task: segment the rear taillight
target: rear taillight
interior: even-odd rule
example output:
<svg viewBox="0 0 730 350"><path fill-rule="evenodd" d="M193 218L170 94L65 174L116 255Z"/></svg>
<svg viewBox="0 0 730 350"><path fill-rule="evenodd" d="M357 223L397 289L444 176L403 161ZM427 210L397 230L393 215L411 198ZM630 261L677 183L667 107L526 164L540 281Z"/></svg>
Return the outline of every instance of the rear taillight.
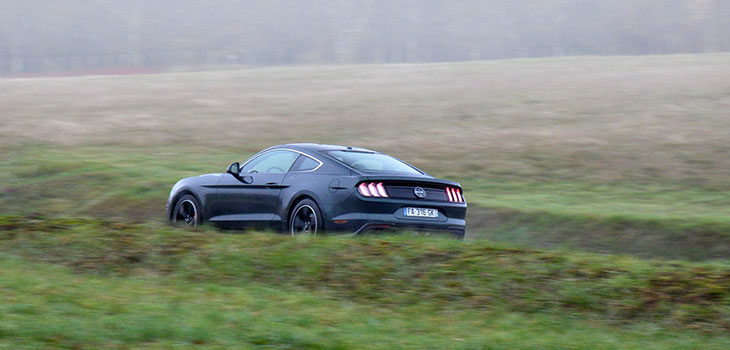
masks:
<svg viewBox="0 0 730 350"><path fill-rule="evenodd" d="M361 195L367 197L389 197L385 188L382 182L363 182L358 185L358 190Z"/></svg>
<svg viewBox="0 0 730 350"><path fill-rule="evenodd" d="M445 191L446 191L448 201L451 202L455 202L460 203L464 202L463 197L461 191L461 189L452 187L446 187Z"/></svg>

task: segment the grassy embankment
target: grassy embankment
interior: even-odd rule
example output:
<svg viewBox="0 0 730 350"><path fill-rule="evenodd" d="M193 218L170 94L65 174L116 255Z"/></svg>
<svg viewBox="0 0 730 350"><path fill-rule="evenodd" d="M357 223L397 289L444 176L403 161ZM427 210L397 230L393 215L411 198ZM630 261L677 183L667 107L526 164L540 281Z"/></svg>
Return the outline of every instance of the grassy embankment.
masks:
<svg viewBox="0 0 730 350"><path fill-rule="evenodd" d="M379 237L367 239L305 237L298 239L268 234L229 235L207 230L188 232L164 226L84 219L46 219L35 217L0 217L0 348L67 348L71 349L192 347L204 348L393 349L566 349L684 349L689 348L726 349L730 344L727 332L730 328L730 266L725 263L696 263L641 260L632 257L524 250L497 246L481 241L465 242L429 237Z"/></svg>
<svg viewBox="0 0 730 350"><path fill-rule="evenodd" d="M569 58L445 64L323 67L265 68L130 76L0 80L2 166L0 208L5 213L41 213L68 216L110 216L138 221L158 220L170 185L183 176L220 171L229 163L271 144L298 141L341 143L374 148L408 160L438 176L462 182L470 204L469 239L482 237L529 246L563 245L598 251L694 259L724 258L730 254L730 117L729 54L646 57Z"/></svg>

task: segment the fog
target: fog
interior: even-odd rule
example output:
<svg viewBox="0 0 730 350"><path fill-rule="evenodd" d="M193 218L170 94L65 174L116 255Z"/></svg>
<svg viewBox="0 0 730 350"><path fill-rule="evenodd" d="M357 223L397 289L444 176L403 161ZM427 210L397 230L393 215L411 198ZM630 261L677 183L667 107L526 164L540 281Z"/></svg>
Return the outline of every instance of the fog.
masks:
<svg viewBox="0 0 730 350"><path fill-rule="evenodd" d="M730 51L730 0L574 0L514 1L492 0L466 1L436 0L303 0L293 1L271 0L126 0L0 0L0 74L16 74L119 69L156 69L160 67L235 64L258 65L438 62L572 55L622 55Z"/></svg>

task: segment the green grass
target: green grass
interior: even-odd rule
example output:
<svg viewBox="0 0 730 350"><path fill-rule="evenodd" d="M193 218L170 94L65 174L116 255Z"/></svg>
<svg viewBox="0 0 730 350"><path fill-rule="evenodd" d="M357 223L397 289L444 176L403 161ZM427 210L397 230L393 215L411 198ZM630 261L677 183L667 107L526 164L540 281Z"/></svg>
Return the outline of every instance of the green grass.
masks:
<svg viewBox="0 0 730 350"><path fill-rule="evenodd" d="M494 241L510 242L534 247L572 246L593 251L627 253L649 256L698 260L725 258L730 254L730 192L655 185L515 182L496 178L454 178L464 185L469 204L468 239L488 238ZM0 211L8 213L36 213L66 216L84 216L107 217L136 221L161 221L169 189L179 178L220 171L230 162L248 157L229 149L156 147L69 146L52 148L37 145L21 148L12 148L5 159L0 159L0 165L12 171L1 173Z"/></svg>
<svg viewBox="0 0 730 350"><path fill-rule="evenodd" d="M578 247L596 252L630 253L635 255L697 260L714 259L726 259L730 254L730 192L662 185L560 183L535 183L494 180L466 181L469 207L469 238L474 239L482 238L534 247Z"/></svg>
<svg viewBox="0 0 730 350"><path fill-rule="evenodd" d="M78 349L163 349L176 348L221 349L229 348L248 349L294 348L299 349L532 349L536 347L547 349L643 349L684 349L688 348L723 349L730 345L730 339L721 336L662 329L650 324L627 327L605 326L598 322L536 314L500 311L431 311L431 307L422 305L387 308L334 299L320 293L250 283L242 287L209 283L193 283L174 277L115 277L79 276L63 268L2 258L0 262L0 272L5 276L0 284L5 299L13 304L2 303L0 349L40 349L55 348Z"/></svg>
<svg viewBox="0 0 730 350"><path fill-rule="evenodd" d="M506 208L529 212L541 211L559 213L567 215L609 217L623 217L641 220L664 221L683 220L689 222L730 222L730 191L722 191L697 188L693 189L656 185L561 183L537 183L492 181L482 180L470 184L470 203L491 207Z"/></svg>
<svg viewBox="0 0 730 350"><path fill-rule="evenodd" d="M84 219L46 219L34 217L5 217L1 220L0 277L0 346L7 348L172 348L190 346L205 348L261 348L420 349L623 348L726 348L730 342L726 332L730 327L730 266L723 263L664 262L623 257L517 250L481 242L465 243L453 240L405 236L352 239L339 237L294 239L270 234L230 235L204 229L194 233L166 227Z"/></svg>

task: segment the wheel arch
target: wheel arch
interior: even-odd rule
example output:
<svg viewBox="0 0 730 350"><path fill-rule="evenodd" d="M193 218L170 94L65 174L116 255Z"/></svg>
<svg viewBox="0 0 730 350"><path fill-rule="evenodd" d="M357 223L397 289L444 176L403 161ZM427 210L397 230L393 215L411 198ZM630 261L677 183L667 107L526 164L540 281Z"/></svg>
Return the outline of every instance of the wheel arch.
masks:
<svg viewBox="0 0 730 350"><path fill-rule="evenodd" d="M316 204L318 208L323 220L322 225L324 229L324 214L319 203L316 198L312 195L308 193L300 193L292 198L287 207L286 212L286 218L284 222L284 229L286 233L289 228L289 221L293 211L297 204L303 200L307 199L311 200Z"/></svg>
<svg viewBox="0 0 730 350"><path fill-rule="evenodd" d="M200 213L201 217L201 223L205 218L203 206L202 202L200 198L194 191L189 188L183 188L176 193L173 197L171 201L170 207L170 211L168 214L168 220L172 220L172 216L174 211L174 209L178 202L180 198L186 195L190 195L194 197L198 203L201 208L199 208Z"/></svg>

